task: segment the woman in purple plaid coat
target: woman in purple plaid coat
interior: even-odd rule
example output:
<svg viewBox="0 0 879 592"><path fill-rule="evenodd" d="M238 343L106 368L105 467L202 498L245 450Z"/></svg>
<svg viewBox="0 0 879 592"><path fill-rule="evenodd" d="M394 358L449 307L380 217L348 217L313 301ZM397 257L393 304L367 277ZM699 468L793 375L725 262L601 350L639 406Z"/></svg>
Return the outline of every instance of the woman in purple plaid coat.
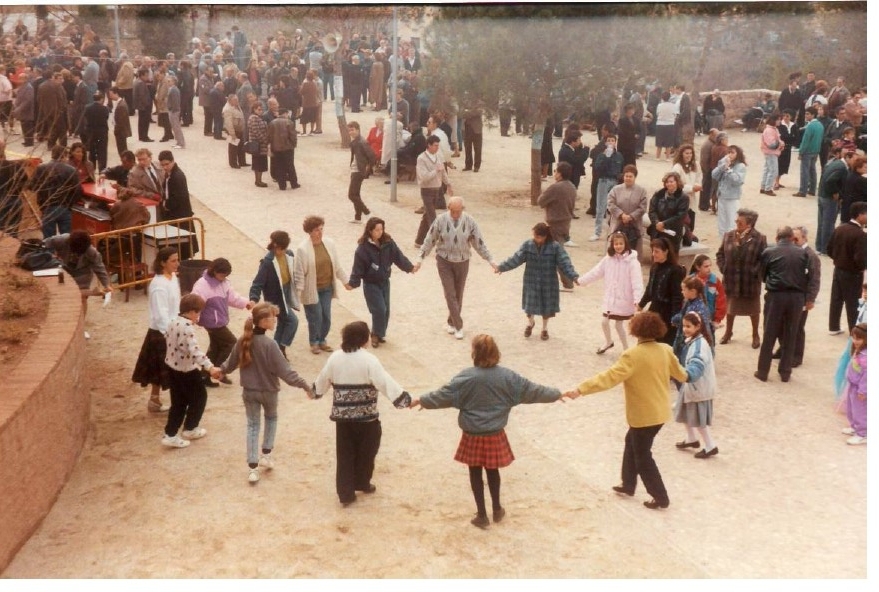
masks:
<svg viewBox="0 0 879 592"><path fill-rule="evenodd" d="M500 352L493 338L485 334L474 336L471 355L475 365L462 371L443 387L413 400L410 407L420 406L425 409L433 409L454 407L459 409L458 423L463 433L454 459L468 465L471 485L477 508L477 515L470 521L474 525L485 530L490 524L486 510L482 472L485 467L492 504L494 522L500 522L506 513L500 502L500 468L512 464L514 456L504 430L512 407L522 403L551 403L563 397L559 389L543 386L532 382L509 369L499 366Z"/></svg>

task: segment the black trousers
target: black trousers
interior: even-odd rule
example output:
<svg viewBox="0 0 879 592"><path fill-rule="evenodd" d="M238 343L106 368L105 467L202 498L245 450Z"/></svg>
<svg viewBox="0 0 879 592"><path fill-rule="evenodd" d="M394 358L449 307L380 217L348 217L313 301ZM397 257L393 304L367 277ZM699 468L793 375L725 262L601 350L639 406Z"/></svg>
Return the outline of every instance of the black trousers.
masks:
<svg viewBox="0 0 879 592"><path fill-rule="evenodd" d="M840 330L840 319L843 307L845 308L849 333L856 323L858 314L858 301L860 297L863 280L863 272L852 272L834 268L829 309L829 331L835 331Z"/></svg>
<svg viewBox="0 0 879 592"><path fill-rule="evenodd" d="M244 142L240 140L237 146L230 143L228 145L228 158L229 166L234 168L237 166L247 166L246 158L246 154L244 150Z"/></svg>
<svg viewBox="0 0 879 592"><path fill-rule="evenodd" d="M33 119L29 121L21 121L21 126L23 137L23 146L29 147L34 145L35 122Z"/></svg>
<svg viewBox="0 0 879 592"><path fill-rule="evenodd" d="M639 475L647 491L658 503L665 505L670 501L660 473L652 455L652 445L655 437L664 425L659 423L658 425L637 428L630 427L625 436L625 444L621 472L622 486L629 492L635 492Z"/></svg>
<svg viewBox="0 0 879 592"><path fill-rule="evenodd" d="M88 133L88 154L90 159L95 165L98 171L102 170L107 167L108 135L108 131L104 130L98 133Z"/></svg>
<svg viewBox="0 0 879 592"><path fill-rule="evenodd" d="M710 202L713 180L711 176L711 171L703 171L702 180L702 189L699 198L698 209L702 211L708 211L710 208Z"/></svg>
<svg viewBox="0 0 879 592"><path fill-rule="evenodd" d="M137 123L138 135L138 139L141 141L148 139L149 127L151 119L151 109L139 109L137 115L138 119Z"/></svg>
<svg viewBox="0 0 879 592"><path fill-rule="evenodd" d="M168 367L169 374L171 406L168 413L168 418L165 429L165 434L169 436L176 435L181 426L186 430L191 430L198 427L206 406L207 394L202 378L201 371L197 369L187 372L181 372Z"/></svg>
<svg viewBox="0 0 879 592"><path fill-rule="evenodd" d="M766 292L764 299L763 338L759 355L757 373L762 379L767 377L771 366L773 350L778 339L782 343L794 344L796 340L796 335L805 302L805 294L801 292ZM782 348L782 356L779 362L778 372L783 378L790 377L794 352L794 347Z"/></svg>
<svg viewBox="0 0 879 592"><path fill-rule="evenodd" d="M236 336L228 329L228 325L223 327L206 329L209 336L209 346L206 355L216 367L224 362L231 352L237 340Z"/></svg>
<svg viewBox="0 0 879 592"><path fill-rule="evenodd" d="M804 358L805 336L805 327L808 316L808 311L803 309L797 328L794 347L793 360L793 365L801 365ZM782 336L780 339L780 347L783 356L783 351L786 346Z"/></svg>
<svg viewBox="0 0 879 592"><path fill-rule="evenodd" d="M436 207L437 201L441 194L441 188L421 188L420 193L424 210L414 243L419 245L423 244L427 233L436 217Z"/></svg>
<svg viewBox="0 0 879 592"><path fill-rule="evenodd" d="M203 132L205 136L213 136L213 122L214 118L213 113L213 108L206 106L203 107L204 117L204 121Z"/></svg>
<svg viewBox="0 0 879 592"><path fill-rule="evenodd" d="M120 155L128 149L127 144L127 137L122 135L114 135L115 139L118 153Z"/></svg>
<svg viewBox="0 0 879 592"><path fill-rule="evenodd" d="M482 134L469 134L465 132L464 135L465 162L465 169L473 169L477 170L481 167L482 147Z"/></svg>
<svg viewBox="0 0 879 592"><path fill-rule="evenodd" d="M288 180L292 186L298 185L298 181L294 161L294 150L285 151L275 152L271 160L272 168L272 178L278 182L280 190L286 189Z"/></svg>
<svg viewBox="0 0 879 592"><path fill-rule="evenodd" d="M361 220L362 214L369 214L369 210L363 201L361 195L360 195L362 183L365 178L365 174L358 172L351 172L348 193L348 198L354 205L355 220Z"/></svg>
<svg viewBox="0 0 879 592"><path fill-rule="evenodd" d="M336 421L336 454L337 458L336 487L340 502L345 503L355 500L355 491L365 491L369 486L374 472L375 458L380 447L382 431L380 420L364 422L352 422Z"/></svg>

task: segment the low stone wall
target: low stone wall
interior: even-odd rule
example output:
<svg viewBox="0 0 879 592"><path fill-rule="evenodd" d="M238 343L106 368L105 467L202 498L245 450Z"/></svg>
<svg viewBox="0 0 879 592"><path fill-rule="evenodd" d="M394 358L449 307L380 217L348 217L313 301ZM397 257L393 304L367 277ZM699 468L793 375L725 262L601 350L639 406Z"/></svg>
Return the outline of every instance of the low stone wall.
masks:
<svg viewBox="0 0 879 592"><path fill-rule="evenodd" d="M749 89L747 90L741 90L721 91L720 95L723 100L725 108L724 117L724 129L733 129L741 126L735 123L735 120L740 119L751 108L757 105L763 98L765 94L769 93L773 98L777 102L781 92L768 89ZM699 93L699 105L701 106L705 98L711 94L711 92Z"/></svg>
<svg viewBox="0 0 879 592"><path fill-rule="evenodd" d="M3 377L0 398L0 534L0 572L6 568L16 553L35 531L50 510L74 468L87 436L90 416L90 397L83 370L86 360L86 354L80 294L72 278L61 285L53 278L38 278L49 287L49 308L45 322L27 357L9 374Z"/></svg>

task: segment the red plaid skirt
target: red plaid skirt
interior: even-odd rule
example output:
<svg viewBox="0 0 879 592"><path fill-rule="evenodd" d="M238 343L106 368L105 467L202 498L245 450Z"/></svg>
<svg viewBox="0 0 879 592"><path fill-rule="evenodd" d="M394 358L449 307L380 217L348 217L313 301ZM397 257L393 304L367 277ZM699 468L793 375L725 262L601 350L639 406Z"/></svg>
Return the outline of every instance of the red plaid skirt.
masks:
<svg viewBox="0 0 879 592"><path fill-rule="evenodd" d="M463 433L457 450L454 459L469 466L479 466L490 469L495 469L509 466L515 458L512 451L504 430L502 430L494 434L483 436Z"/></svg>

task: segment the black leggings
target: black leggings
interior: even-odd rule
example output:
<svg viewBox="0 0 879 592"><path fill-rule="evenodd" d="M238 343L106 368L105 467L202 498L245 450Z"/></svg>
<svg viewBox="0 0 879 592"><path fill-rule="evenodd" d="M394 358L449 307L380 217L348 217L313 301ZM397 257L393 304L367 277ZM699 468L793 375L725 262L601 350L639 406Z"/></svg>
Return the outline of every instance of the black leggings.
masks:
<svg viewBox="0 0 879 592"><path fill-rule="evenodd" d="M483 467L477 466L470 466L469 471L471 487L477 507L477 511L480 516L487 516L484 494L484 484L482 478L482 471ZM499 469L491 469L485 468L492 504L493 512L497 512L501 507L500 500L500 487L501 483Z"/></svg>

